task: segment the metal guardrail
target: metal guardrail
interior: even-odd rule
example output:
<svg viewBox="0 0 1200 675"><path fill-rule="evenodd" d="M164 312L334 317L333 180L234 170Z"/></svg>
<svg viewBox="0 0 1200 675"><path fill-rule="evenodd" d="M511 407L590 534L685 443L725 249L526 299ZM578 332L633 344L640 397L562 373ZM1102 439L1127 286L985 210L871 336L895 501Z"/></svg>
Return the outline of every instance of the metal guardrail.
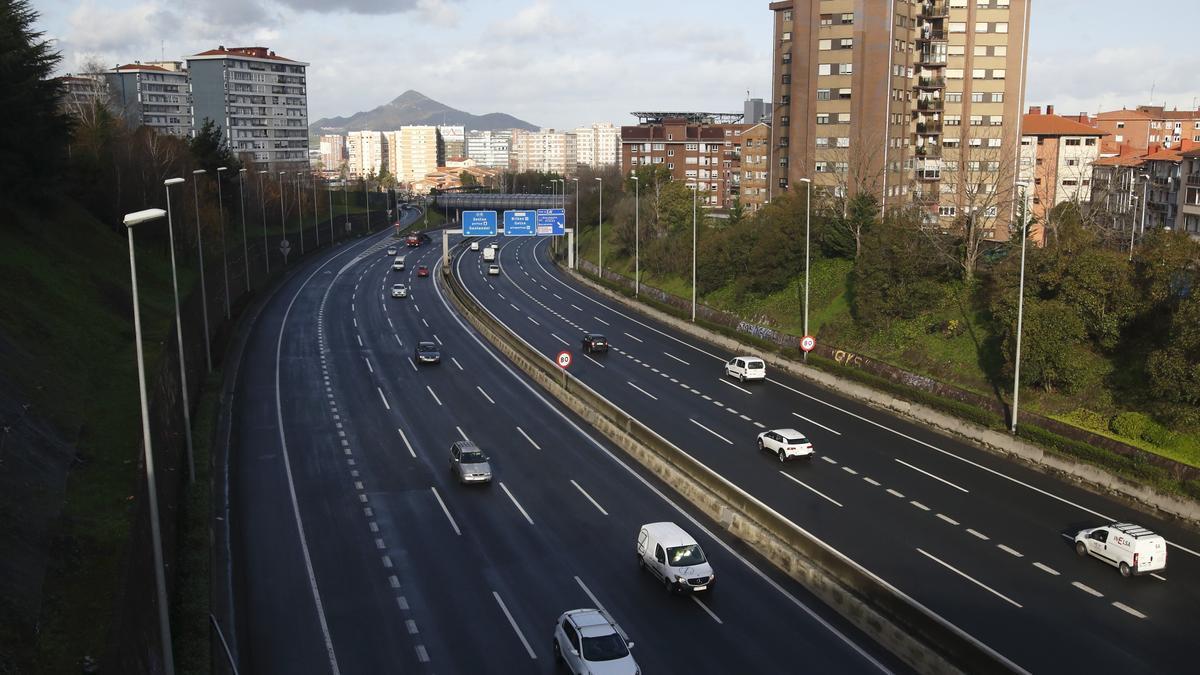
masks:
<svg viewBox="0 0 1200 675"><path fill-rule="evenodd" d="M1022 668L936 614L741 489L596 392L524 340L483 307L453 274L450 268L443 272L456 307L487 340L537 383L701 509L868 634L873 636L919 672L1024 673Z"/></svg>

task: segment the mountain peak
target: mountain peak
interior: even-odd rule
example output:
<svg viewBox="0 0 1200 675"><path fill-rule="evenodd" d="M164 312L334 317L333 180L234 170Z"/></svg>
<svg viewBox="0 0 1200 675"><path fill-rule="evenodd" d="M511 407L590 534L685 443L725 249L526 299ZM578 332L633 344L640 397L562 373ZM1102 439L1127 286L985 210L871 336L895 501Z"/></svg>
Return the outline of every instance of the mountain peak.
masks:
<svg viewBox="0 0 1200 675"><path fill-rule="evenodd" d="M476 115L459 110L432 99L416 90L408 89L388 103L368 111L356 113L348 117L323 118L312 123L309 130L313 133L340 133L363 130L385 131L394 130L406 125L450 125L463 126L470 130L500 130L513 128L537 130L537 126L503 113L491 113L484 115Z"/></svg>

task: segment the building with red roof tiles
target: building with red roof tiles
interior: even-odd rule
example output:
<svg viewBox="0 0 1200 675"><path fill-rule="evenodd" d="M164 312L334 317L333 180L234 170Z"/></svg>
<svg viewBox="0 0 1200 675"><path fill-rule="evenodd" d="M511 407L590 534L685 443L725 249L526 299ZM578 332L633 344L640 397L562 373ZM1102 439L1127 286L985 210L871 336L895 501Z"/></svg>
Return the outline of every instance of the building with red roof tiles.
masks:
<svg viewBox="0 0 1200 675"><path fill-rule="evenodd" d="M1091 198L1092 165L1100 158L1100 140L1106 133L1092 126L1054 114L1054 106L1048 106L1044 114L1040 106L1032 106L1022 119L1021 138L1020 181L1026 185L1026 196L1031 214L1040 224L1045 222L1048 211L1063 202L1089 202ZM1041 231L1036 226L1031 236L1037 243L1042 244Z"/></svg>
<svg viewBox="0 0 1200 675"><path fill-rule="evenodd" d="M241 158L251 160L272 170L307 171L309 166L306 63L279 56L265 47L220 47L186 57L192 83L193 129L200 129L207 119L212 120L221 130L231 149Z"/></svg>
<svg viewBox="0 0 1200 675"><path fill-rule="evenodd" d="M1167 111L1161 106L1138 106L1137 108L1100 112L1094 118L1096 126L1110 134L1112 143L1130 150L1147 150L1155 145L1177 146L1185 140L1200 142L1200 110Z"/></svg>

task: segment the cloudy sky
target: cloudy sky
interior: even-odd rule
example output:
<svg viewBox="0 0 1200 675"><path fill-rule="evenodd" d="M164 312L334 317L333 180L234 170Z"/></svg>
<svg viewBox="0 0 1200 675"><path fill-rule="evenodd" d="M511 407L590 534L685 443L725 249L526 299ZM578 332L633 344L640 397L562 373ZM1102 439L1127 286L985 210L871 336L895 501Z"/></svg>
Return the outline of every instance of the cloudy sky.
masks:
<svg viewBox="0 0 1200 675"><path fill-rule="evenodd" d="M506 112L541 126L567 128L595 121L631 124L630 110L740 111L746 93L768 99L771 70L771 16L767 0L470 0L202 0L191 4L158 0L34 0L42 28L64 54L62 72L72 71L90 57L107 63L179 58L217 46L264 45L287 57L310 63L309 102L311 119L367 110L413 88L448 105L473 113ZM1158 20L1134 28L1122 20L1131 16L1127 0L1034 0L1027 103L1054 104L1061 113L1136 105L1150 101L1168 106L1194 107L1200 94L1200 50L1186 48L1200 13L1198 0L1148 0Z"/></svg>

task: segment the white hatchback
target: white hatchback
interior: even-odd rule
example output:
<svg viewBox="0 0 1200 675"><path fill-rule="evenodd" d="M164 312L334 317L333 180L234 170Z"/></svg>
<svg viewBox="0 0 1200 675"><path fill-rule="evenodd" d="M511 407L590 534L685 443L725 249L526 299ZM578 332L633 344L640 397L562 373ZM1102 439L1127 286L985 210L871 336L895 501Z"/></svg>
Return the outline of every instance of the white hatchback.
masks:
<svg viewBox="0 0 1200 675"><path fill-rule="evenodd" d="M470 250L474 251L478 251L480 249L479 242L475 241L473 241L470 245Z"/></svg>
<svg viewBox="0 0 1200 675"><path fill-rule="evenodd" d="M776 454L780 462L795 458L812 458L814 451L812 444L802 433L794 429L788 428L765 431L758 435L757 444L759 449Z"/></svg>
<svg viewBox="0 0 1200 675"><path fill-rule="evenodd" d="M568 611L559 616L554 629L552 648L556 661L565 665L570 672L576 675L637 675L641 672L630 651L634 644L606 611L602 609L583 608Z"/></svg>
<svg viewBox="0 0 1200 675"><path fill-rule="evenodd" d="M487 275L500 275L500 268L497 264L492 264L488 266Z"/></svg>
<svg viewBox="0 0 1200 675"><path fill-rule="evenodd" d="M766 376L765 362L760 358L752 356L738 356L728 361L725 366L725 374L738 380L744 382L748 380L764 380Z"/></svg>

